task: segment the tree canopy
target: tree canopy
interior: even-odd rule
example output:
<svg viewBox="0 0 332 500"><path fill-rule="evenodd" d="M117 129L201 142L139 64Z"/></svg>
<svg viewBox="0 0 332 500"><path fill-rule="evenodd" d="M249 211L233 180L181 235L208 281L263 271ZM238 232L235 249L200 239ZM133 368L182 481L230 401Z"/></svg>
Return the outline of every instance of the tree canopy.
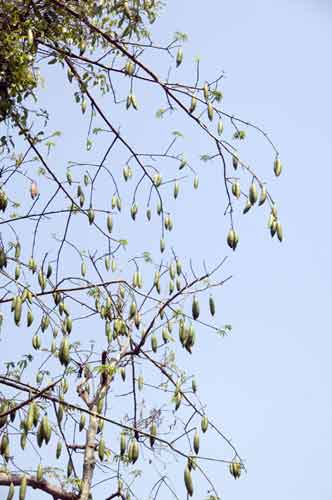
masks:
<svg viewBox="0 0 332 500"><path fill-rule="evenodd" d="M281 176L282 166L276 146L263 130L251 123L223 110L223 72L210 81L201 74L200 60L196 58L191 83L181 81L187 35L177 32L167 44L158 38L158 23L167 4L154 0L9 0L0 2L0 112L1 140L0 218L1 335L10 338L14 327L30 346L21 356L19 346L12 345L12 359L0 368L0 451L3 461L0 472L0 491L7 487L10 500L18 488L21 500L37 489L57 500L104 498L193 498L220 499L218 478L210 474L210 466L227 467L231 476L239 479L245 467L240 453L204 406L190 359L206 329L224 337L232 330L230 324L218 325L214 289L225 286L230 277L224 271L227 249L235 251L240 243L236 217L249 212L260 206L267 211L267 225L272 237L282 242L283 235L276 205L265 178ZM190 203L198 203L198 170L182 149L181 123L187 120L209 148L196 163L218 162L222 172L223 214L230 223L216 255L218 262L199 265L190 260L190 248L184 257L178 254L172 232L175 225L177 199L186 196L190 232L198 230L190 216ZM271 168L259 174L241 155L241 144L247 141L246 130L251 129L263 137L271 149ZM52 102L52 78L63 88L64 105L58 110L44 104L45 93ZM206 435L211 433L223 455L206 456L203 451ZM61 145L72 112L76 124L71 131L72 150ZM153 116L153 129L146 131L142 116ZM65 130L53 130L54 113ZM172 130L167 130L165 119L172 116ZM152 473L149 464L163 464L162 473L156 466ZM152 137L147 151L145 133ZM193 191L184 194L189 181ZM78 108L83 120L77 119Z"/></svg>

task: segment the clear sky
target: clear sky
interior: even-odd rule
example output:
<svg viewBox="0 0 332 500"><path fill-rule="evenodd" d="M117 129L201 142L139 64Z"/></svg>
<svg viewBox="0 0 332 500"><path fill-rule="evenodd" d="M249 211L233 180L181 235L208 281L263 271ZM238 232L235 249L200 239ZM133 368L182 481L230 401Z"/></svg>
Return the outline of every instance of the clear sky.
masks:
<svg viewBox="0 0 332 500"><path fill-rule="evenodd" d="M332 177L330 165L332 98L331 48L332 44L332 4L327 0L251 0L194 2L170 0L158 25L161 40L176 31L185 31L190 36L185 48L184 74L191 78L191 60L198 54L202 60L202 72L209 81L222 69L226 74L223 89L225 96L225 110L257 124L270 134L279 149L284 168L280 181L272 183L272 191L277 201L286 236L282 245L270 238L265 217L255 213L239 218L240 242L237 253L230 255L226 271L234 277L216 296L219 322L233 324L232 334L224 339L211 336L205 341L199 338L199 352L194 355L195 371L210 414L237 446L245 460L248 473L235 483L226 471L214 470L219 475L223 499L278 500L331 500L332 488L329 476L330 449L332 444L331 357L332 346L329 310L332 292L330 216L330 188ZM200 194L191 195L176 217L175 239L178 253L191 254L198 268L204 259L213 265L228 252L225 246L225 236L228 226L223 217L225 198L222 188L220 168L217 164L200 164L197 160L197 168L200 178ZM248 129L247 158L260 173L272 179L273 155L264 142ZM61 81L56 79L46 90L45 97L54 108L64 107ZM197 159L207 145L194 142L189 126L185 126L184 150ZM138 127L136 141L147 140L143 127ZM206 451L214 452L214 443L208 441ZM30 493L30 498L46 498L43 494ZM62 119L59 113L57 128L62 128ZM69 157L62 151L63 160Z"/></svg>

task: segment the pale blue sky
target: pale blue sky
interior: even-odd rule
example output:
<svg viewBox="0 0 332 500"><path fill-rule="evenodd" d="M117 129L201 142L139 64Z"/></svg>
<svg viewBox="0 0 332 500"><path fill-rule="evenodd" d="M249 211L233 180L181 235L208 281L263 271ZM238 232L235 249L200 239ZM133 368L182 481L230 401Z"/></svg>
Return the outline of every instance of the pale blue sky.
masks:
<svg viewBox="0 0 332 500"><path fill-rule="evenodd" d="M230 256L226 271L234 276L224 289L215 293L220 323L232 323L232 335L224 339L209 335L206 341L199 337L199 352L192 357L202 395L213 418L233 440L246 462L248 473L236 483L223 468L215 468L223 499L288 500L332 499L332 489L329 473L332 410L331 395L331 349L329 308L332 294L330 257L331 239L329 225L331 172L330 161L332 98L332 73L330 59L332 36L332 6L329 1L297 0L260 0L228 2L211 0L196 5L190 0L174 1L169 2L156 30L165 41L175 31L187 31L190 40L184 47L184 76L191 77L191 59L198 54L202 60L202 75L211 80L221 68L228 75L222 87L225 95L225 110L263 127L272 137L279 149L284 168L280 181L275 182L272 174L273 154L249 129L245 156L259 172L273 181L272 190L278 204L285 235L283 245L271 240L266 225L266 215L256 213L239 218L240 243L237 252ZM212 265L226 254L225 240L228 224L222 215L225 201L219 164L199 164L197 157L206 151L206 141L200 143L188 125L182 125L185 136L183 148L197 164L201 188L197 194L188 189L186 201L175 214L174 240L179 254L191 255L198 268L204 259ZM54 111L67 106L62 95L62 81L55 79L45 93L48 104L54 104ZM75 128L59 154L62 161L68 158L69 147L79 135L81 122L78 114L69 114L67 133L74 122ZM143 124L134 119L127 127L136 132L135 144L158 142L158 137L147 137ZM141 106L149 106L149 98L158 105L156 94L144 95L137 92ZM57 128L67 129L59 113L55 120ZM215 452L213 441L207 441L206 454ZM47 498L30 491L28 498ZM177 119L173 116L172 128L178 128ZM130 222L126 236L130 237L133 227ZM195 229L187 230L195 218ZM77 151L69 159L80 157Z"/></svg>

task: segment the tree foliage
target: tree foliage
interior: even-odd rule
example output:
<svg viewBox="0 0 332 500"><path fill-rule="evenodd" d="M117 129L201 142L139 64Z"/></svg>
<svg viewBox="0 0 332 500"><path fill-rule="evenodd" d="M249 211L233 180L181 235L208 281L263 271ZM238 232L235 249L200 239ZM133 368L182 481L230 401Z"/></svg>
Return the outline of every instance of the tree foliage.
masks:
<svg viewBox="0 0 332 500"><path fill-rule="evenodd" d="M262 178L240 157L240 146L249 128L262 135L271 147L271 170L278 178L282 168L277 149L265 132L223 110L222 73L211 83L200 76L200 61L196 59L193 84L178 82L185 55L186 34L176 33L170 43L164 45L156 38L154 25L165 5L155 0L7 0L0 4L0 60L1 179L0 202L2 228L0 254L2 336L7 336L14 327L32 342L29 352L19 359L13 345L12 360L1 367L0 450L3 461L0 473L0 489L8 488L8 500L18 488L21 500L36 488L53 498L67 500L101 498L107 486L108 498L181 498L185 495L219 499L218 481L209 476L210 463L225 467L236 480L245 468L238 451L209 414L200 399L195 378L180 363L196 349L196 334L208 329L224 336L231 331L230 325L215 325L216 306L212 288L225 285L229 277L224 275L224 257L213 269L204 264L204 273L196 273L193 263L187 267L170 242L175 207L184 179L191 178L194 191L200 186L197 172L178 146L182 134L177 131L163 137L164 149L142 152L129 124L133 113L150 113L149 96L152 88L160 102L155 118L157 127L164 116L183 116L208 140L210 151L200 157L202 162L216 161L221 165L229 229L223 240L234 251L240 242L234 219L235 205L244 200L243 214L261 204L268 212L268 228L281 242L283 233L275 203ZM65 75L64 91L72 94L74 105L79 106L88 132L78 161L68 151L61 151L61 133L51 129L52 116L40 104L41 86L47 86L51 78L47 64L55 68L59 83ZM148 227L150 237L159 241L160 255L131 253L140 232L121 233L128 219ZM212 434L226 455L206 456L200 452L207 432ZM155 56L170 75L164 80L152 66ZM148 468L150 463L166 465L162 473L156 467L152 474ZM95 148L106 147L97 163ZM65 125L67 107L58 112ZM66 164L57 159L57 151L66 156ZM136 91L144 95L144 103L137 98Z"/></svg>

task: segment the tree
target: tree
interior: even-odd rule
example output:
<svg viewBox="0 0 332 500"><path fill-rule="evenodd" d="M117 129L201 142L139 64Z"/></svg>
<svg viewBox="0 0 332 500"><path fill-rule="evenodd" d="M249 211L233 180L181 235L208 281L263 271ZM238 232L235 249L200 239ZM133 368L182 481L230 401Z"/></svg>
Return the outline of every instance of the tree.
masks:
<svg viewBox="0 0 332 500"><path fill-rule="evenodd" d="M30 488L40 490L53 498L65 500L99 498L157 498L207 495L210 500L220 498L208 471L210 462L222 463L236 480L245 467L239 453L211 418L198 396L196 380L182 365L185 352L189 359L196 346L196 333L208 329L225 336L232 327L215 325L214 287L223 286L230 277L224 275L225 256L213 268L204 264L204 271L198 274L192 261L186 266L172 241L173 215L181 188L191 177L195 191L200 183L196 171L180 149L181 132L164 132L164 118L169 116L190 121L213 152L200 156L203 162L215 161L221 164L229 229L223 240L234 251L240 242L234 219L235 203L245 200L243 214L259 204L269 208L268 228L281 242L282 230L274 200L263 181L238 153L248 127L263 135L272 149L274 175L279 177L282 167L277 150L267 134L254 125L222 110L221 74L212 83L201 78L199 59L195 61L194 83L171 83L180 76L184 55L185 34L177 33L168 45L153 41L154 24L163 6L157 0L8 0L1 2L0 71L1 164L0 208L3 213L0 251L2 336L10 336L15 324L23 338L30 334L31 349L21 358L13 345L12 359L1 373L0 450L3 460L0 476L0 488L9 488L8 500L18 488L21 500ZM47 87L55 73L60 81L66 73L65 94L72 95L83 116L88 138L77 136L80 159L75 161L73 151L61 150L61 132L51 130L52 116L41 105L43 76ZM156 95L160 106L156 114L160 149L142 153L140 121L153 108ZM207 430L228 447L227 456L200 456L201 443ZM145 463L167 462L170 454L178 461L161 475L147 471ZM166 63L169 77L162 79L152 67ZM145 248L153 245L151 238L157 238L161 258ZM65 128L69 111L66 104L58 113ZM130 233L124 239L123 228Z"/></svg>

